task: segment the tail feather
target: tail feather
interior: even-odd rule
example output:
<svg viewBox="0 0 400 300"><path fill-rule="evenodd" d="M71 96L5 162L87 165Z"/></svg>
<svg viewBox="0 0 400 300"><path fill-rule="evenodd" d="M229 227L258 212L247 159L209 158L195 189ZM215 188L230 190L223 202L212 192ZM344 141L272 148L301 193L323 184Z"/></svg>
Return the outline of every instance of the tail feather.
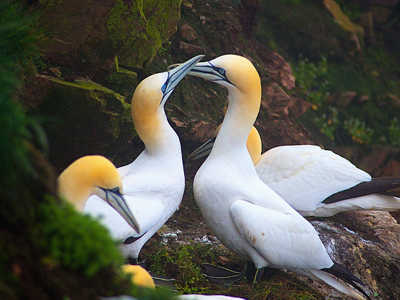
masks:
<svg viewBox="0 0 400 300"><path fill-rule="evenodd" d="M334 262L333 266L329 268L318 270L309 270L311 274L312 274L326 283L345 294L352 297L356 299L365 300L365 298L371 300L370 295L363 289L367 287L361 280L349 272L346 268L339 264ZM345 285L336 279L339 279L350 285L350 286Z"/></svg>
<svg viewBox="0 0 400 300"><path fill-rule="evenodd" d="M350 188L343 191L338 192L330 196L323 201L323 203L328 204L333 203L352 198L359 197L371 194L381 194L400 197L400 178L388 177L381 177L379 178L372 178L371 181L363 182Z"/></svg>

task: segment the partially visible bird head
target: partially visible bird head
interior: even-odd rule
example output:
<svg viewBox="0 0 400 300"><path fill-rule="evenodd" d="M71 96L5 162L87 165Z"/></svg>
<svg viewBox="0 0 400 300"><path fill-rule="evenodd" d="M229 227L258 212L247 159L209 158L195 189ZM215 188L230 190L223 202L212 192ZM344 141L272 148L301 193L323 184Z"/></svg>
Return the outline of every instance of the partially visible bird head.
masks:
<svg viewBox="0 0 400 300"><path fill-rule="evenodd" d="M195 67L189 72L190 75L197 76L224 86L229 90L236 89L244 94L250 95L261 90L261 86L259 74L252 63L247 58L237 55L228 54L216 58L210 61L206 62L197 63Z"/></svg>
<svg viewBox="0 0 400 300"><path fill-rule="evenodd" d="M136 285L143 287L151 288L155 288L155 284L154 281L151 276L145 269L138 265L123 265L122 268L123 272L132 275L132 282Z"/></svg>
<svg viewBox="0 0 400 300"><path fill-rule="evenodd" d="M83 210L85 203L90 195L97 195L105 201L117 211L134 229L138 231L137 223L132 213L126 203L122 193L122 182L119 173L111 161L102 156L96 155L82 157L76 160L62 172L58 179L58 188L59 194L72 204L79 210Z"/></svg>

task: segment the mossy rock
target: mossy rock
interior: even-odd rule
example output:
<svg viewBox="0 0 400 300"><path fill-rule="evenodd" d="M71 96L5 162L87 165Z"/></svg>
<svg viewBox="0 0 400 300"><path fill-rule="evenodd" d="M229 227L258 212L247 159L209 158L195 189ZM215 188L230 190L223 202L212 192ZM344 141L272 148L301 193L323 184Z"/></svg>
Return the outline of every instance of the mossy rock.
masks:
<svg viewBox="0 0 400 300"><path fill-rule="evenodd" d="M258 21L256 32L257 39L264 42L275 50L279 50L280 53L284 52L286 56L297 57L300 55L311 58L318 58L322 56L331 56L341 58L346 56L355 49L354 41L351 40L351 34L347 32L336 23L335 20L323 6L321 2L305 0L300 4L292 4L285 1L261 1L257 17Z"/></svg>
<svg viewBox="0 0 400 300"><path fill-rule="evenodd" d="M46 81L49 87L42 102L31 112L46 116L44 127L48 135L50 143L50 159L59 171L68 165L74 159L87 154L100 154L108 156L118 164L122 161L127 162L135 150L135 146L121 158L121 145L126 145L137 136L130 116L130 106L126 101L125 97L107 88L92 81L83 79L71 82L48 76L40 76L40 80Z"/></svg>
<svg viewBox="0 0 400 300"><path fill-rule="evenodd" d="M38 5L40 26L44 29L44 38L41 46L46 59L51 64L55 64L67 67L75 73L100 75L105 71L110 71L113 67L113 60L116 55L120 56L121 63L140 67L155 56L162 46L176 30L177 23L180 18L180 0L132 0L128 1L112 0L97 1L93 0L71 0L67 1L57 0L41 0Z"/></svg>
<svg viewBox="0 0 400 300"><path fill-rule="evenodd" d="M141 67L147 62L153 59L162 46L177 29L177 24L180 18L180 10L181 0L145 0L127 1L117 0L108 17L107 22L107 28L115 49L118 49L117 54L122 64Z"/></svg>

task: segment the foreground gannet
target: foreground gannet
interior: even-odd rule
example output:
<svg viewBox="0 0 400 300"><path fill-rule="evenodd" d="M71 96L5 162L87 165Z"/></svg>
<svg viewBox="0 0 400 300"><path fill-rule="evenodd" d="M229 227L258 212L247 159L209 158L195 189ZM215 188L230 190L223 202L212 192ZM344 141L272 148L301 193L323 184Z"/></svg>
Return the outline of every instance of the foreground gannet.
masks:
<svg viewBox="0 0 400 300"><path fill-rule="evenodd" d="M344 211L359 210L381 210L392 211L400 209L400 198L390 195L395 193L394 189L400 187L400 178L372 178L369 174L355 166L349 161L331 151L322 149L315 145L298 145L278 146L267 151L261 155L262 142L257 129L253 127L250 132L247 142L247 147L260 179L278 194L303 216L309 216L328 217ZM211 150L214 139L210 139L190 154L193 160L207 155Z"/></svg>
<svg viewBox="0 0 400 300"><path fill-rule="evenodd" d="M207 223L218 237L226 246L242 256L251 260L258 270L264 267L287 269L318 278L345 294L358 299L365 299L360 293L367 294L356 284L362 284L360 280L331 260L314 227L298 213L277 194L259 179L246 146L246 140L259 111L261 95L261 85L259 75L250 61L243 57L235 55L224 55L209 62L199 63L191 70L190 74L215 82L227 88L229 104L225 117L209 156L200 168L195 177L193 186L195 199ZM339 277L354 288L337 279Z"/></svg>
<svg viewBox="0 0 400 300"><path fill-rule="evenodd" d="M155 284L151 276L145 269L140 266L136 265L126 265L122 266L123 273L124 272L132 275L132 282L136 285L149 288L155 288ZM221 295L206 295L190 294L185 295L180 295L175 298L185 300L245 300L242 298L233 297Z"/></svg>
<svg viewBox="0 0 400 300"><path fill-rule="evenodd" d="M113 211L117 215L122 217L133 229L137 230L137 222L125 200L122 194L122 184L120 176L117 170L111 161L102 156L96 155L82 157L76 160L63 171L58 178L58 194L73 205L78 211L82 211L90 195L96 195L104 206Z"/></svg>
<svg viewBox="0 0 400 300"><path fill-rule="evenodd" d="M122 179L125 198L137 221L139 229L134 232L123 219L95 196L90 197L84 210L94 216L100 216L100 221L108 228L115 239L122 240L121 248L124 255L133 260L137 260L140 250L145 243L169 218L177 209L182 199L185 183L180 142L178 136L169 124L164 109L164 105L176 86L201 58L202 54L189 60L183 64L169 71L152 75L140 82L133 95L131 108L132 116L136 131L145 145L145 150L131 163L118 169Z"/></svg>

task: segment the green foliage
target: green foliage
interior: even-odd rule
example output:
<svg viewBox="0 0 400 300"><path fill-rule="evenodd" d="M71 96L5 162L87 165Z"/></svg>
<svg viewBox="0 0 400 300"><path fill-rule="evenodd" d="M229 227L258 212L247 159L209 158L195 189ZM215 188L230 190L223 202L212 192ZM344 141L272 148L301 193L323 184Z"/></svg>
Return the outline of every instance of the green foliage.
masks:
<svg viewBox="0 0 400 300"><path fill-rule="evenodd" d="M351 136L354 141L361 144L370 144L372 140L372 138L374 131L366 126L365 122L358 120L360 119L354 118L350 118L352 119L345 120L344 123L344 127L348 132Z"/></svg>
<svg viewBox="0 0 400 300"><path fill-rule="evenodd" d="M38 210L39 218L41 221L36 233L39 246L46 255L46 261L51 264L60 265L66 268L82 272L89 277L101 270L108 267L122 264L123 260L121 255L115 243L110 236L108 230L97 221L89 216L77 212L70 204L65 203L61 206L55 205L53 200L48 203L42 204Z"/></svg>
<svg viewBox="0 0 400 300"><path fill-rule="evenodd" d="M30 17L21 18L23 12L20 6L14 2L7 1L0 3L0 34L2 38L0 40L0 85L1 89L0 98L0 138L2 141L0 144L0 164L3 170L1 180L4 186L16 182L17 170L24 172L30 169L26 149L25 140L30 136L26 126L30 122L23 112L21 108L13 99L15 90L19 87L20 83L18 78L22 70L21 65L25 64L36 52L35 41L38 37L32 31L32 23L34 19Z"/></svg>
<svg viewBox="0 0 400 300"><path fill-rule="evenodd" d="M306 58L302 58L292 66L296 77L297 88L296 92L306 100L312 103L313 111L308 113L314 124L318 129L332 141L337 144L357 143L362 144L380 143L397 145L398 141L397 134L397 121L394 121L399 112L388 95L400 95L397 77L400 69L394 57L382 49L376 49L370 48L363 58L362 68L356 61L345 64L330 62L323 57L317 62L311 62ZM355 96L346 96L345 92L352 92Z"/></svg>
<svg viewBox="0 0 400 300"><path fill-rule="evenodd" d="M335 141L335 133L339 125L338 113L337 109L333 107L329 107L327 112L325 112L320 115L316 115L313 120L316 125L319 129L321 133L325 134L331 141Z"/></svg>
<svg viewBox="0 0 400 300"><path fill-rule="evenodd" d="M211 246L194 243L193 244L181 245L173 249L165 246L160 248L151 258L150 269L154 274L165 276L168 276L171 271L177 276L176 280L177 289L184 293L194 293L203 292L206 290L202 286L204 285L205 279L202 274L200 266L201 262L215 260L215 255L211 248Z"/></svg>
<svg viewBox="0 0 400 300"><path fill-rule="evenodd" d="M294 71L296 78L296 83L298 87L302 89L302 95L310 102L316 105L321 105L329 94L329 82L327 79L328 74L328 70L327 59L323 56L320 61L317 63L310 62L307 58L301 59L295 66Z"/></svg>
<svg viewBox="0 0 400 300"><path fill-rule="evenodd" d="M146 1L140 0L133 1L132 5L127 4L121 0L117 0L109 15L107 22L107 28L111 36L114 48L119 50L119 56L123 58L129 57L129 54L135 53L134 60L124 62L141 67L145 63L153 58L162 47L162 45L174 31L175 25L180 17L180 10L181 0L168 0L164 1L154 0L150 0Z"/></svg>

